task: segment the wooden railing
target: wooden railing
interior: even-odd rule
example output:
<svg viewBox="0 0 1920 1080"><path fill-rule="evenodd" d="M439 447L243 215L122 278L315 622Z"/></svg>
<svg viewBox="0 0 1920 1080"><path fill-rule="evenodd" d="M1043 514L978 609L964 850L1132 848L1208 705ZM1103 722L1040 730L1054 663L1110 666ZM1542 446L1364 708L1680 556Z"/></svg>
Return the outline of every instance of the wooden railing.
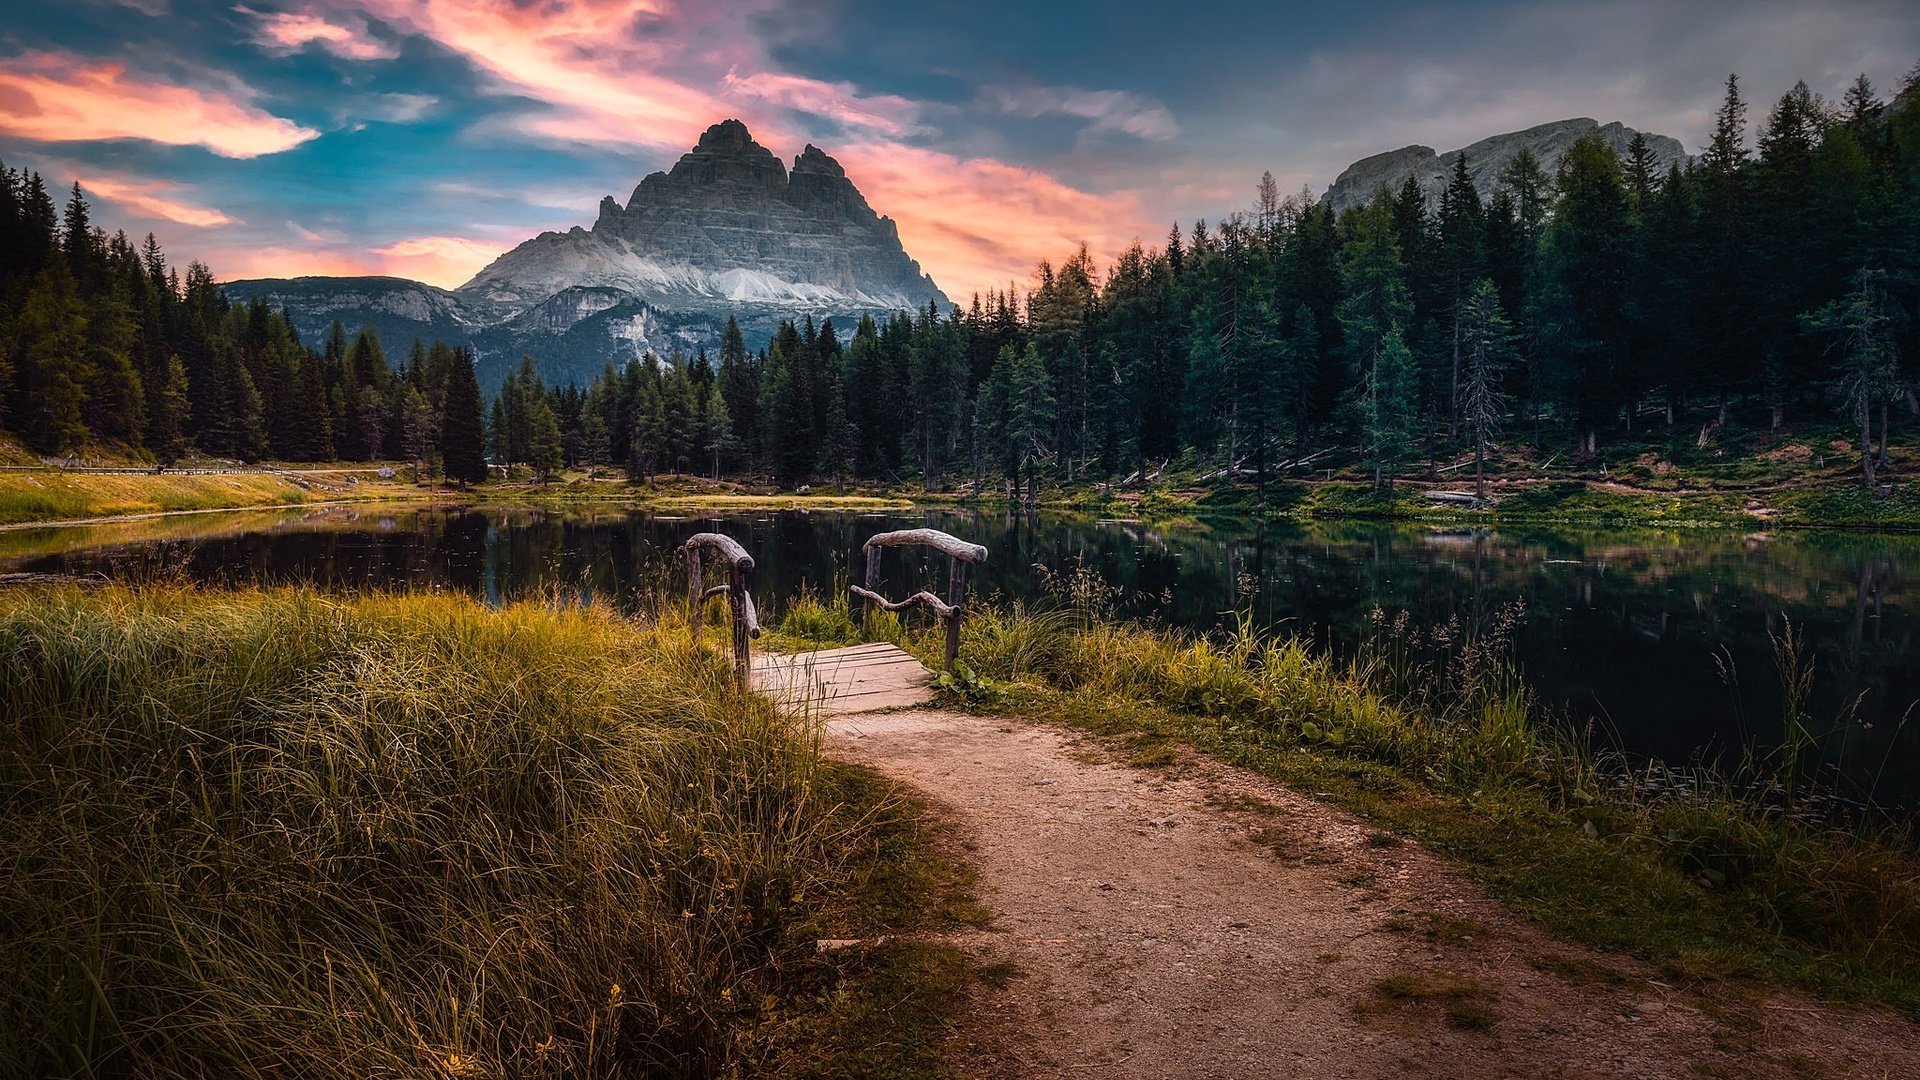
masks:
<svg viewBox="0 0 1920 1080"><path fill-rule="evenodd" d="M988 550L934 529L913 529L876 534L862 545L866 556L865 586L851 586L851 591L865 600L869 606L896 612L916 603L926 604L946 625L945 667L952 669L958 654L968 566L985 561ZM881 553L884 548L915 545L932 547L952 557L946 601L923 589L900 602L890 601L877 592Z"/></svg>
<svg viewBox="0 0 1920 1080"><path fill-rule="evenodd" d="M711 596L726 594L730 600L735 673L741 686L747 686L751 665L750 641L762 633L746 579L755 566L754 560L738 542L727 536L715 533L700 533L691 537L681 548L687 554L692 637L696 644L700 641L704 603ZM728 583L707 588L703 587L703 552L710 549L718 553L727 568Z"/></svg>

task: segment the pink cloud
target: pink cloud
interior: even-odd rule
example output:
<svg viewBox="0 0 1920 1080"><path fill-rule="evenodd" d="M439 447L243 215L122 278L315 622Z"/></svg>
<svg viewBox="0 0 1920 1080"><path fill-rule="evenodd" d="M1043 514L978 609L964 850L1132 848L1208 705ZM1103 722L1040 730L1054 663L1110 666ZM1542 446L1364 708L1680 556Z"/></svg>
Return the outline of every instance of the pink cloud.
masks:
<svg viewBox="0 0 1920 1080"><path fill-rule="evenodd" d="M447 288L458 287L504 251L501 244L461 237L429 236L404 240L375 250L373 254L380 257L385 268L382 272L411 278Z"/></svg>
<svg viewBox="0 0 1920 1080"><path fill-rule="evenodd" d="M1076 189L1044 173L985 158L968 158L897 144L874 142L851 146L835 154L872 204L896 220L904 247L955 301L964 304L972 292L1006 288L1011 276L1021 282L1042 259L1060 262L1084 242L1101 258L1112 257L1138 236L1156 236L1165 227L1154 223L1134 194L1100 195Z"/></svg>
<svg viewBox="0 0 1920 1080"><path fill-rule="evenodd" d="M0 133L39 142L81 141L132 138L173 145L199 145L225 157L246 158L285 151L320 134L248 104L251 91L221 92L164 83L128 72L123 64L48 52L36 52L0 61Z"/></svg>
<svg viewBox="0 0 1920 1080"><path fill-rule="evenodd" d="M758 99L786 108L825 117L847 125L896 136L910 133L916 126L920 108L913 101L894 95L861 96L851 83L835 83L769 72L740 76L730 68L721 83L735 95Z"/></svg>
<svg viewBox="0 0 1920 1080"><path fill-rule="evenodd" d="M353 248L349 245L329 246L325 237L297 227L293 228L316 241L302 246L235 247L208 251L205 259L225 281L263 277L394 275L445 288L461 285L505 249L503 244L463 237L433 236L410 238L374 249Z"/></svg>
<svg viewBox="0 0 1920 1080"><path fill-rule="evenodd" d="M397 46L374 38L364 19L349 15L330 16L318 12L312 7L282 12L264 12L237 5L233 10L257 20L254 41L268 51L280 55L288 55L315 46L346 59L364 61L394 59L399 53Z"/></svg>
<svg viewBox="0 0 1920 1080"><path fill-rule="evenodd" d="M198 206L169 197L170 193L180 190L181 185L169 181L133 179L83 175L77 178L85 192L114 203L137 217L169 221L199 228L209 228L242 223L217 209Z"/></svg>
<svg viewBox="0 0 1920 1080"><path fill-rule="evenodd" d="M567 141L610 142L668 148L689 145L692 136L720 118L723 108L714 95L664 73L683 60L684 41L678 33L635 33L640 29L666 29L674 12L664 0L548 0L523 6L507 0L361 0L364 10L385 22L427 37L460 54L506 87L558 108L553 114L520 120L517 129Z"/></svg>
<svg viewBox="0 0 1920 1080"><path fill-rule="evenodd" d="M250 246L235 248L209 248L200 252L200 258L215 271L221 282L261 277L333 276L357 276L384 273L378 263L356 253L335 251L312 247L262 247Z"/></svg>

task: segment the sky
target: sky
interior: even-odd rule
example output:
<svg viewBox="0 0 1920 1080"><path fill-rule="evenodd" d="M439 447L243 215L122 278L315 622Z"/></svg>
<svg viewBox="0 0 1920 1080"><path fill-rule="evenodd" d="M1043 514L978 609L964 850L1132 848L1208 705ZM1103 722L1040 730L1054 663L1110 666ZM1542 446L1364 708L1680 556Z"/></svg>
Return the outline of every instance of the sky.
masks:
<svg viewBox="0 0 1920 1080"><path fill-rule="evenodd" d="M1351 0L1338 4L1004 0L295 0L45 0L8 4L0 17L0 160L88 190L99 223L157 237L177 261L199 257L221 278L392 273L451 288L535 232L591 224L603 194L625 201L644 174L669 167L712 122L735 116L788 162L810 141L836 157L875 208L896 220L905 247L951 296L1027 283L1039 259L1061 260L1084 242L1104 261L1135 238L1159 244L1173 221L1213 220L1249 204L1261 172L1271 171L1284 191L1322 190L1351 160L1417 142L1445 151L1489 135L1579 115L1672 135L1694 152L1705 142L1727 73L1738 72L1755 121L1798 79L1833 99L1861 72L1889 94L1920 57L1920 9L1910 0L1514 0L1486 3Z"/></svg>

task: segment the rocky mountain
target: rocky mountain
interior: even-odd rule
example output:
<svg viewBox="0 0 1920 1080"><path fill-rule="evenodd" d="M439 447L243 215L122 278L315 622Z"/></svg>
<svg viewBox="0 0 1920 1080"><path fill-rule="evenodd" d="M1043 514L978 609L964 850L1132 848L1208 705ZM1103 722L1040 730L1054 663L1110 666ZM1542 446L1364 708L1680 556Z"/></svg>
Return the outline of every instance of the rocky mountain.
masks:
<svg viewBox="0 0 1920 1080"><path fill-rule="evenodd" d="M1426 146L1410 146L1365 158L1347 167L1334 181L1323 197L1337 211L1367 203L1382 186L1397 192L1409 177L1417 178L1430 206L1436 206L1461 154L1466 154L1468 174L1483 198L1491 197L1501 171L1524 149L1530 149L1547 175L1552 175L1562 157L1577 139L1594 130L1623 157L1636 132L1617 122L1603 125L1590 118L1576 118L1544 124L1522 131L1492 136L1464 148L1438 153ZM1668 136L1646 133L1647 142L1662 173L1670 164L1686 164L1688 157L1679 141Z"/></svg>
<svg viewBox="0 0 1920 1080"><path fill-rule="evenodd" d="M490 387L525 354L533 355L548 381L582 381L604 363L644 353L716 345L728 315L738 319L752 344L768 340L781 320L809 315L851 322L860 316L949 304L947 297L902 247L894 221L875 212L835 159L809 144L789 168L735 119L711 126L671 170L645 176L624 205L607 196L592 227L543 233L506 252L459 289L445 290L397 278L308 278L235 281L224 287L235 300L260 299L291 312L303 339L320 341L336 317L352 332L371 325L394 350L417 336L467 343L477 350L483 386Z"/></svg>

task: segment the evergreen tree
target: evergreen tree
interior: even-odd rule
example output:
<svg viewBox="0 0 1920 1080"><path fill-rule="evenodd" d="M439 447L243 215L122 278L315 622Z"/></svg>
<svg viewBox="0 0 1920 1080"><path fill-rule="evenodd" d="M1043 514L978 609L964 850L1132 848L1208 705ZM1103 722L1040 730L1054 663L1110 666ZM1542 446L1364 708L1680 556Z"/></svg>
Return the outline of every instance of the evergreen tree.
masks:
<svg viewBox="0 0 1920 1080"><path fill-rule="evenodd" d="M399 414L402 429L405 455L414 463L417 474L426 474L432 454L438 443L438 418L421 390L408 382L402 391Z"/></svg>
<svg viewBox="0 0 1920 1080"><path fill-rule="evenodd" d="M632 435L628 471L630 482L637 483L645 481L656 470L661 459L665 430L664 410L657 371L650 356L648 362L634 361L629 363L628 374L634 379L635 392L632 405Z"/></svg>
<svg viewBox="0 0 1920 1080"><path fill-rule="evenodd" d="M1624 396L1616 363L1625 354L1631 255L1630 210L1617 155L1600 137L1590 134L1578 138L1561 163L1555 183L1562 196L1545 242L1540 363L1548 375L1541 381L1555 388L1579 426L1581 445L1589 455L1597 451L1597 428L1619 412Z"/></svg>
<svg viewBox="0 0 1920 1080"><path fill-rule="evenodd" d="M1899 388L1899 361L1891 330L1892 323L1885 294L1886 273L1863 267L1856 275L1849 294L1802 318L1807 330L1828 339L1830 349L1840 355L1839 374L1834 387L1846 411L1857 426L1864 484L1871 490L1878 484L1878 458L1884 457L1887 419L1886 398ZM1882 427L1880 454L1874 452L1872 432L1875 406L1879 408Z"/></svg>
<svg viewBox="0 0 1920 1080"><path fill-rule="evenodd" d="M723 463L738 452L738 441L734 433L731 416L720 381L716 379L707 388L702 414L704 418L702 445L710 456L712 464L712 479L720 479Z"/></svg>
<svg viewBox="0 0 1920 1080"><path fill-rule="evenodd" d="M1460 320L1467 293L1486 272L1485 217L1479 195L1469 176L1467 158L1464 152L1457 156L1451 181L1443 193L1437 225L1438 237L1437 268L1441 281L1447 318L1452 327L1447 388L1447 410L1449 435L1459 434L1462 351Z"/></svg>
<svg viewBox="0 0 1920 1080"><path fill-rule="evenodd" d="M687 367L676 356L666 364L661 380L662 428L661 439L664 465L675 473L686 472L700 450L700 436L694 391Z"/></svg>
<svg viewBox="0 0 1920 1080"><path fill-rule="evenodd" d="M13 367L16 373L16 399L10 413L29 447L39 452L65 455L78 453L84 446L88 435L83 416L87 385L92 374L86 337L86 311L76 291L75 280L62 259L52 259L36 277L14 321Z"/></svg>
<svg viewBox="0 0 1920 1080"><path fill-rule="evenodd" d="M1384 481L1392 476L1413 438L1417 403L1417 368L1399 327L1393 326L1382 340L1368 374L1365 390L1365 434L1374 462L1374 489L1380 490Z"/></svg>
<svg viewBox="0 0 1920 1080"><path fill-rule="evenodd" d="M541 483L546 483L561 470L564 464L561 431L553 410L543 394L533 398L527 405L527 447L528 463Z"/></svg>
<svg viewBox="0 0 1920 1080"><path fill-rule="evenodd" d="M1051 376L1035 345L1030 343L1013 357L1008 378L1005 437L1012 457L1011 465L1017 489L1024 475L1026 496L1029 502L1037 496L1040 468L1057 415Z"/></svg>
<svg viewBox="0 0 1920 1080"><path fill-rule="evenodd" d="M440 412L439 431L443 472L448 478L464 486L484 481L488 474L481 417L481 397L471 354L463 348L456 352L446 371L446 384Z"/></svg>
<svg viewBox="0 0 1920 1080"><path fill-rule="evenodd" d="M1474 442L1476 497L1485 503L1485 461L1489 443L1498 433L1506 408L1501 388L1512 345L1512 329L1500 306L1499 291L1488 278L1477 281L1465 299L1459 316L1456 343L1462 358L1461 383L1461 409Z"/></svg>
<svg viewBox="0 0 1920 1080"><path fill-rule="evenodd" d="M186 431L191 421L190 402L186 369L176 354L168 358L153 413L149 446L163 468L170 467L185 454L187 447Z"/></svg>

